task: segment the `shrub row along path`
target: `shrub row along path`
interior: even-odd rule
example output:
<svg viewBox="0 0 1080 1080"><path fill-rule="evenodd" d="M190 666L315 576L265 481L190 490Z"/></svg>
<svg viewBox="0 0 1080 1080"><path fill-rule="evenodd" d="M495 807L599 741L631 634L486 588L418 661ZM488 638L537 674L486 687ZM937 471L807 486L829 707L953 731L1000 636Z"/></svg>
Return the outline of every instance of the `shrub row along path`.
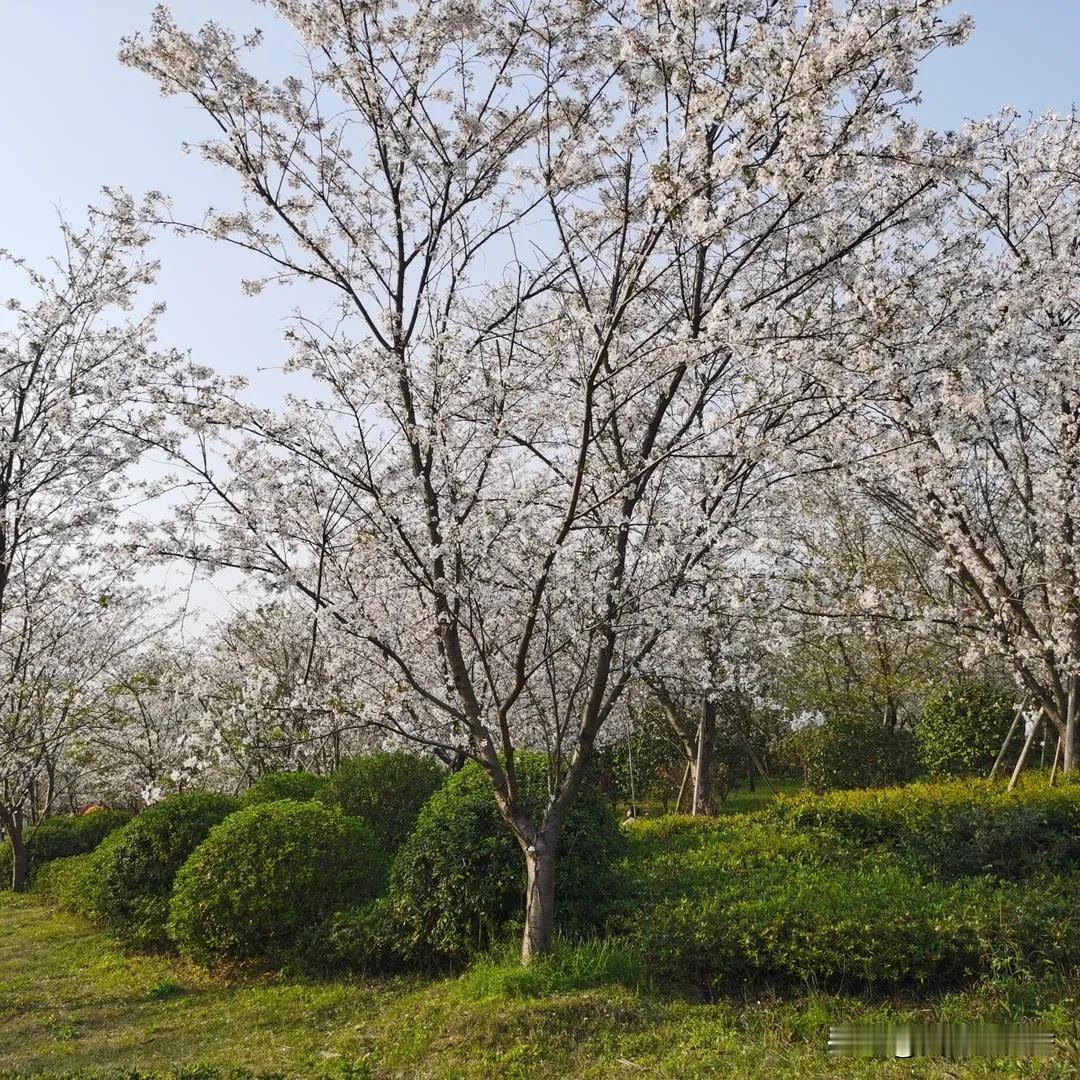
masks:
<svg viewBox="0 0 1080 1080"><path fill-rule="evenodd" d="M277 977L216 977L173 958L125 953L114 941L36 895L18 896L0 894L0 1078L41 1074L85 1078L130 1075L116 1070L181 1070L205 1063L207 1071L171 1073L199 1080L234 1079L240 1075L356 1080L363 1077L530 1078L603 1077L921 1077L1036 1076L1050 1079L1076 1075L1077 1059L1006 1066L983 1061L964 1065L828 1061L822 1046L830 1021L931 1016L931 1002L864 1003L856 999L807 993L785 1000L726 999L710 1005L668 1000L613 984L571 991L538 981L528 993L514 964L496 965L455 978L320 983ZM1002 1001L955 993L932 1002L932 1014L947 1020L1000 1013ZM1063 986L1050 1011L1067 1011L1078 995L1076 984Z"/></svg>

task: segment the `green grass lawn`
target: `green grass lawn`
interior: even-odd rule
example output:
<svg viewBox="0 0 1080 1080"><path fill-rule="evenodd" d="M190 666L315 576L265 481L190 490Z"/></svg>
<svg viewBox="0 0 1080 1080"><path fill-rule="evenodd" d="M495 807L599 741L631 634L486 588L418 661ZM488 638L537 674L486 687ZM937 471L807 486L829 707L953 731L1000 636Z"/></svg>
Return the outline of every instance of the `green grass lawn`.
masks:
<svg viewBox="0 0 1080 1080"><path fill-rule="evenodd" d="M697 1004L610 981L619 972L603 958L568 949L548 965L523 973L511 963L488 962L457 978L328 982L271 976L213 976L173 958L130 954L75 916L59 912L42 896L0 894L0 1075L130 1076L132 1070L159 1070L195 1080L253 1074L305 1078L413 1077L480 1078L651 1077L910 1077L926 1078L1008 1076L1059 1078L1080 1075L1080 1057L1063 1052L1054 1062L1007 1063L877 1062L828 1059L824 1044L829 1023L857 1019L953 1019L1042 1017L1067 1030L1079 996L1076 983L999 985L924 1001L867 1001L806 991L794 997L730 998Z"/></svg>

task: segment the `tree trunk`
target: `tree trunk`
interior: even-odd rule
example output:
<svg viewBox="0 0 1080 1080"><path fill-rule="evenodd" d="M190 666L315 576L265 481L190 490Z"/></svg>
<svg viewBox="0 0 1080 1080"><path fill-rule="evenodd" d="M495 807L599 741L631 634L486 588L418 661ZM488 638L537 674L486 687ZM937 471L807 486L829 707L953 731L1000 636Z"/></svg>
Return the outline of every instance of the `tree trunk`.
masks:
<svg viewBox="0 0 1080 1080"><path fill-rule="evenodd" d="M29 854L20 828L9 830L13 856L12 887L14 892L21 893L26 891L29 875L30 863Z"/></svg>
<svg viewBox="0 0 1080 1080"><path fill-rule="evenodd" d="M525 921L521 955L523 964L528 964L535 958L548 952L551 948L554 926L556 858L555 860L555 843L539 840L525 850L525 857L527 877Z"/></svg>
<svg viewBox="0 0 1080 1080"><path fill-rule="evenodd" d="M1076 736L1075 732L1077 707L1077 676L1071 676L1069 682L1068 702L1063 740L1063 752L1062 773L1070 773L1075 766L1075 748Z"/></svg>
<svg viewBox="0 0 1080 1080"><path fill-rule="evenodd" d="M693 793L691 814L695 816L709 814L713 811L712 774L713 752L715 740L715 704L706 698L702 704L697 737L696 754L693 772Z"/></svg>

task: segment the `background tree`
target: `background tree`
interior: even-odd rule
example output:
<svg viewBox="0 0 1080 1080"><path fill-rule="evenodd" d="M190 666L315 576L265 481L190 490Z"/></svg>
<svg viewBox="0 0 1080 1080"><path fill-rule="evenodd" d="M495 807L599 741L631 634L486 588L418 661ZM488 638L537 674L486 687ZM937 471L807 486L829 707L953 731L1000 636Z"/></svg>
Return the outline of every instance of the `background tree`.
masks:
<svg viewBox="0 0 1080 1080"><path fill-rule="evenodd" d="M132 636L138 605L131 585L131 557L112 545L132 465L144 445L133 434L155 423L148 404L151 368L155 379L167 374L167 360L152 353L154 309L142 316L116 320L112 314L130 308L140 287L152 281L156 267L142 255L149 235L134 223L135 207L119 196L105 215L93 214L85 231L61 223L64 252L46 275L5 254L4 258L27 284L28 297L7 302L8 321L0 334L0 823L14 845L14 888L25 888L26 862L22 828L50 806L59 753L75 731L95 715L103 672L134 640Z"/></svg>
<svg viewBox="0 0 1080 1080"><path fill-rule="evenodd" d="M1077 348L1078 277L1077 186L1080 141L1076 118L1046 117L1024 124L1009 114L968 128L969 163L957 176L947 213L919 223L899 243L861 252L863 264L847 266L849 296L840 313L832 309L828 351L842 343L843 361L834 350L822 366L842 394L864 401L844 435L859 483L890 512L896 527L923 546L929 571L946 579L938 614L969 640L976 655L999 657L1063 739L1066 768L1072 768L1076 706L1075 677L1080 665L1080 598L1076 568L1080 384ZM931 253L933 274L909 272Z"/></svg>

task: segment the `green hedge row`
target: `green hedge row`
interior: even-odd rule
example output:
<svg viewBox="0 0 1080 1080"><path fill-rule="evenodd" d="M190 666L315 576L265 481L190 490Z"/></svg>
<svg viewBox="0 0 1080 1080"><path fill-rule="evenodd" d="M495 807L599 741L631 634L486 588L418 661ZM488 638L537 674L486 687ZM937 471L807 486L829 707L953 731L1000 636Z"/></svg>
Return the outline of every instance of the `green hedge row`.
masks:
<svg viewBox="0 0 1080 1080"><path fill-rule="evenodd" d="M984 783L954 783L781 799L766 812L711 821L675 818L635 822L630 832L632 848L624 867L630 898L609 928L642 958L660 981L711 993L748 983L805 983L850 988L958 985L1001 970L1037 976L1080 963L1080 851L1077 847L1080 785L1052 788L1031 781L1025 791L1009 794Z"/></svg>
<svg viewBox="0 0 1080 1080"><path fill-rule="evenodd" d="M1068 782L1051 788L1044 780L1028 779L1020 790L1007 792L1004 785L980 781L956 781L912 784L901 788L833 792L822 796L797 796L778 799L766 812L766 819L779 828L831 833L841 841L864 847L881 845L929 873L951 879L983 873L1004 878L1021 878L1037 872L1068 872L1080 866L1080 788Z"/></svg>
<svg viewBox="0 0 1080 1080"><path fill-rule="evenodd" d="M45 818L37 825L26 831L26 844L29 855L32 875L54 860L84 854L94 850L110 834L131 820L132 814L120 810L100 809L79 815L58 815ZM0 845L0 888L10 888L13 863L12 847L8 839Z"/></svg>
<svg viewBox="0 0 1080 1080"><path fill-rule="evenodd" d="M981 782L914 784L903 788L782 798L764 812L716 819L643 818L622 829L607 800L586 787L566 819L559 858L557 928L570 938L607 937L662 982L714 993L739 985L805 983L851 988L959 985L1000 970L1038 976L1080 962L1080 847L1080 785L1029 782L1016 794ZM466 963L520 930L524 887L523 856L499 815L487 779L477 764L445 778L424 802L396 853L387 849L400 827L392 820L381 828L341 806L376 769L369 761L333 783L319 784L313 798L236 803L227 797L202 794L168 798L113 834L93 854L53 861L39 876L39 886L97 916L123 938L144 946L174 946L203 963L241 959L284 964L302 955L319 966L369 972ZM548 797L548 761L539 755L521 754L516 765L523 797L537 814ZM423 776L387 755L373 789L393 790L393 776ZM409 818L403 794L395 790L397 822ZM372 815L360 797L349 804Z"/></svg>

